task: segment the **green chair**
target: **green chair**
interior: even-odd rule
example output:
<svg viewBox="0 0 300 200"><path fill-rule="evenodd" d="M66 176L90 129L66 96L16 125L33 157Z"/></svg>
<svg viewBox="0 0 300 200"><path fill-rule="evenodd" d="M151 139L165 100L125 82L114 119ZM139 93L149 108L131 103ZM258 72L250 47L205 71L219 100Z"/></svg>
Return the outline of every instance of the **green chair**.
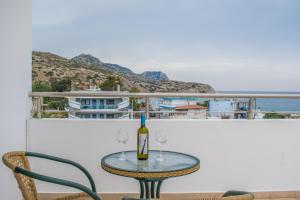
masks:
<svg viewBox="0 0 300 200"><path fill-rule="evenodd" d="M54 199L57 200L100 200L100 198L97 194L95 184L93 179L87 170L83 167L77 163L70 160L65 159L43 154L31 152L23 152L17 151L19 152L9 152L3 155L2 159L5 165L10 168L13 172L18 183L23 196L24 200L38 200L37 190L33 179L35 179L55 184L67 186L78 189L84 193L80 193ZM35 157L59 162L71 165L81 170L85 174L88 179L90 183L90 188L78 183L66 180L56 178L39 174L31 171L29 163L27 157Z"/></svg>
<svg viewBox="0 0 300 200"><path fill-rule="evenodd" d="M253 200L254 198L254 194L249 192L242 191L238 191L232 190L230 191L228 191L223 194L221 198L223 200Z"/></svg>

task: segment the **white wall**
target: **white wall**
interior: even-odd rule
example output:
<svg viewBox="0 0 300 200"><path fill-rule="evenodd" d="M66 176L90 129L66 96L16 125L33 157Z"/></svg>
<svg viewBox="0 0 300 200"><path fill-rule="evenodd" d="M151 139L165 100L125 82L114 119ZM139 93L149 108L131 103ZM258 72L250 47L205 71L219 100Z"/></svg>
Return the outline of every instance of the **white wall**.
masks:
<svg viewBox="0 0 300 200"><path fill-rule="evenodd" d="M31 87L31 4L31 0L1 0L0 3L0 84L0 103L1 107L0 124L0 132L1 136L0 143L0 157L5 152L13 150L25 150L26 139L25 135L26 127L26 117L28 116L29 106L29 102L28 93ZM1 199L9 199L13 200L17 199L21 199L13 174L0 161L0 189Z"/></svg>
<svg viewBox="0 0 300 200"><path fill-rule="evenodd" d="M196 173L182 177L172 178L166 181L162 188L162 192L193 192L224 191L230 189L237 189L253 191L268 190L287 190L300 189L300 144L300 120L251 120L148 120L148 126L150 130L150 146L155 149L154 134L155 130L165 130L168 134L168 140L165 149L178 151L193 154L201 159L201 169ZM122 120L37 120L31 119L29 123L29 150L51 154L75 160L84 165L92 174L95 179L99 192L138 192L138 183L132 179L109 174L100 168L100 159L106 154L122 150L116 141L117 129L127 130L130 134L130 139L126 149L134 149L136 144L136 130L138 126L138 121ZM82 182L82 178L76 170L59 165L54 165L50 162L38 162L34 158L33 163L33 170L73 180ZM52 187L52 185L38 183L39 192L62 192L67 190L61 187Z"/></svg>

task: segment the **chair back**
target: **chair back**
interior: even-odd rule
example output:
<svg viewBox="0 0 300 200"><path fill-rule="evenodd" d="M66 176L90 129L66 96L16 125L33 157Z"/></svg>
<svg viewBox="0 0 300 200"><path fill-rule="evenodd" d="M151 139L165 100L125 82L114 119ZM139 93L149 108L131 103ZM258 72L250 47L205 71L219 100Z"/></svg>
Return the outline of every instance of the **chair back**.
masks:
<svg viewBox="0 0 300 200"><path fill-rule="evenodd" d="M9 152L3 155L2 159L5 165L10 168L13 172L18 183L20 189L22 193L24 200L38 200L37 195L36 187L33 179L27 176L15 172L15 168L17 167L25 169L29 171L30 171L30 168L28 160L25 154L25 152L18 151L16 152Z"/></svg>

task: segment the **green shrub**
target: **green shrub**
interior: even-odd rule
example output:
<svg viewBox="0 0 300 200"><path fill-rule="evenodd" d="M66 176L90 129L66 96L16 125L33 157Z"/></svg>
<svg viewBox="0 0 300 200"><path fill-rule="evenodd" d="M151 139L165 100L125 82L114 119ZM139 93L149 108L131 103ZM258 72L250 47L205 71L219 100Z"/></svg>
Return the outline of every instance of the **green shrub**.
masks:
<svg viewBox="0 0 300 200"><path fill-rule="evenodd" d="M69 78L64 78L66 79L58 80L51 80L51 86L53 91L56 92L62 92L71 91L71 79Z"/></svg>
<svg viewBox="0 0 300 200"><path fill-rule="evenodd" d="M42 114L42 118L66 118L68 117L68 113L66 112L55 112L51 113L44 113Z"/></svg>
<svg viewBox="0 0 300 200"><path fill-rule="evenodd" d="M139 93L141 91L136 87L132 87L134 88L131 88L129 92L132 93Z"/></svg>
<svg viewBox="0 0 300 200"><path fill-rule="evenodd" d="M276 113L266 113L264 117L264 119L282 119L286 118L286 116L282 114Z"/></svg>
<svg viewBox="0 0 300 200"><path fill-rule="evenodd" d="M107 91L111 91L115 89L116 89L117 85L120 85L121 89L123 85L121 78L117 76L109 75L105 81L101 84L99 86L102 90Z"/></svg>
<svg viewBox="0 0 300 200"><path fill-rule="evenodd" d="M48 92L52 91L52 89L51 85L47 82L37 81L38 82L34 82L32 86L32 91L35 92Z"/></svg>
<svg viewBox="0 0 300 200"><path fill-rule="evenodd" d="M67 104L67 99L61 98L53 98L55 99L51 98L53 99L49 99L47 103L48 104L48 108L50 109L63 110L64 110L64 109Z"/></svg>

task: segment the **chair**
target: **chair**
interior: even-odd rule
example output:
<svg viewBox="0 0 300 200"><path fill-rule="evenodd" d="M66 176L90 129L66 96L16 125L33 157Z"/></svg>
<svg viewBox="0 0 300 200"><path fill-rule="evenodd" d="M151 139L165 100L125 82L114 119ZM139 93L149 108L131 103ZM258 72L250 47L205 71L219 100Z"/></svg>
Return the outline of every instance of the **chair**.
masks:
<svg viewBox="0 0 300 200"><path fill-rule="evenodd" d="M254 197L253 193L251 193L243 191L237 191L231 190L233 191L228 191L223 194L221 198L223 200L253 200L254 198Z"/></svg>
<svg viewBox="0 0 300 200"><path fill-rule="evenodd" d="M33 179L35 179L60 185L68 186L74 188L81 190L84 193L80 193L63 197L57 198L54 200L100 200L100 198L97 194L95 184L91 176L87 170L83 167L77 163L70 160L65 159L43 154L31 152L24 152L18 151L20 152L9 152L3 155L2 159L5 165L10 168L13 172L18 183L23 196L24 200L38 200L37 192L35 184ZM29 163L27 157L34 157L46 159L63 163L72 165L72 166L76 167L82 171L87 177L91 185L91 189L81 184L66 180L56 178L39 174L31 171Z"/></svg>

